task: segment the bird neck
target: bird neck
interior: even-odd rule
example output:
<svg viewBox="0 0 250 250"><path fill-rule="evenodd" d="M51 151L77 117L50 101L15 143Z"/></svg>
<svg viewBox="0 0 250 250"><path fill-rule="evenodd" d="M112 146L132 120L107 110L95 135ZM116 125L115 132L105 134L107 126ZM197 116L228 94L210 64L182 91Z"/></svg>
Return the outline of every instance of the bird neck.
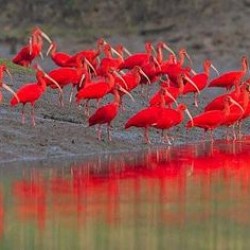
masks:
<svg viewBox="0 0 250 250"><path fill-rule="evenodd" d="M157 56L156 57L157 61L161 64L163 61L163 54L162 49L159 45L157 48Z"/></svg>
<svg viewBox="0 0 250 250"><path fill-rule="evenodd" d="M242 70L245 74L247 72L248 68L246 60L243 60L242 63Z"/></svg>
<svg viewBox="0 0 250 250"><path fill-rule="evenodd" d="M115 82L115 78L114 77L112 74L108 73L107 76L108 80L107 78L107 83L111 89L112 88L113 88Z"/></svg>
<svg viewBox="0 0 250 250"><path fill-rule="evenodd" d="M205 62L204 65L204 72L208 77L210 74L210 65L209 64Z"/></svg>
<svg viewBox="0 0 250 250"><path fill-rule="evenodd" d="M160 106L161 108L165 107L166 104L165 97L164 93L161 93L160 96Z"/></svg>
<svg viewBox="0 0 250 250"><path fill-rule="evenodd" d="M178 88L180 93L182 93L184 89L184 85L183 80L184 79L180 78L178 80Z"/></svg>
<svg viewBox="0 0 250 250"><path fill-rule="evenodd" d="M113 93L114 95L114 101L113 102L114 104L119 106L121 102L121 97L118 90L116 88Z"/></svg>
<svg viewBox="0 0 250 250"><path fill-rule="evenodd" d="M184 63L185 59L185 57L184 53L179 53L179 58L178 63L181 67Z"/></svg>
<svg viewBox="0 0 250 250"><path fill-rule="evenodd" d="M243 91L242 95L243 93L242 100L242 106L245 111L247 107L249 102L249 93L247 89L245 88L244 87L242 91Z"/></svg>
<svg viewBox="0 0 250 250"><path fill-rule="evenodd" d="M227 101L224 106L223 112L227 117L230 113L230 105Z"/></svg>
<svg viewBox="0 0 250 250"><path fill-rule="evenodd" d="M39 77L38 80L38 82L37 82L39 86L40 86L43 91L45 90L47 85L46 86L46 81L44 77Z"/></svg>

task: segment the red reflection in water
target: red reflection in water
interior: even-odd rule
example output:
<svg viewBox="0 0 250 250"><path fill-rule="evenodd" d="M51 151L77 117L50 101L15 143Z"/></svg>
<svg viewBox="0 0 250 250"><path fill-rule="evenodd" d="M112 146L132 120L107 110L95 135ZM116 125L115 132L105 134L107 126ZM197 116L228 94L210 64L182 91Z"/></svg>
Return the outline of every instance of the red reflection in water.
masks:
<svg viewBox="0 0 250 250"><path fill-rule="evenodd" d="M87 161L83 164L73 165L63 174L55 171L47 180L40 175L33 176L30 180L18 180L13 185L13 192L16 203L16 210L20 219L24 221L32 219L36 221L40 229L44 229L46 220L51 216L55 220L64 220L68 218L83 226L86 220L103 221L109 224L126 223L135 218L144 219L149 223L157 223L183 226L188 220L197 221L209 219L213 213L210 199L229 197L233 201L248 199L250 187L250 145L242 143L232 144L221 142L217 144L192 145L178 148L168 148L145 152L136 157L126 154L108 158L103 161L103 156L95 161L91 160ZM246 213L236 213L235 209L242 210L242 205L234 205L233 210L225 209L221 216L229 217L239 223L250 223L250 216ZM193 212L191 208L192 198L194 203L198 202L208 204L203 206L203 210ZM227 186L215 193L213 187L217 180L221 182L222 187ZM195 196L189 195L195 192Z"/></svg>
<svg viewBox="0 0 250 250"><path fill-rule="evenodd" d="M39 229L45 229L46 209L46 192L45 183L40 176L32 176L32 180L18 180L13 183L12 191L16 202L15 207L18 218L23 221L28 220L35 220L38 224Z"/></svg>

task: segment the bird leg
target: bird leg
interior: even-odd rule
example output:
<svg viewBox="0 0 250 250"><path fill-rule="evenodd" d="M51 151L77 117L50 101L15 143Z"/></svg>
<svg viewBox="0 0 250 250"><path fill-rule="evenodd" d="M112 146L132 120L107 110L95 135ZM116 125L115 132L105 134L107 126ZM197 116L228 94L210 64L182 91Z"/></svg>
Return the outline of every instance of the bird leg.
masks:
<svg viewBox="0 0 250 250"><path fill-rule="evenodd" d="M110 128L110 124L107 125L107 126L108 140L111 141L112 141Z"/></svg>
<svg viewBox="0 0 250 250"><path fill-rule="evenodd" d="M229 133L229 128L227 126L226 131L226 140L229 141L230 140Z"/></svg>
<svg viewBox="0 0 250 250"><path fill-rule="evenodd" d="M59 93L59 105L60 107L64 107L64 104L63 95Z"/></svg>
<svg viewBox="0 0 250 250"><path fill-rule="evenodd" d="M242 121L238 122L238 135L239 139L241 139L243 135L241 129L242 122L240 122Z"/></svg>
<svg viewBox="0 0 250 250"><path fill-rule="evenodd" d="M84 113L88 118L89 116L89 100L87 100L85 104Z"/></svg>
<svg viewBox="0 0 250 250"><path fill-rule="evenodd" d="M232 126L233 136L233 142L235 142L237 138L235 130L235 125Z"/></svg>
<svg viewBox="0 0 250 250"><path fill-rule="evenodd" d="M99 124L97 133L98 139L99 140L101 140L101 135L102 131L101 128L101 124L100 126Z"/></svg>
<svg viewBox="0 0 250 250"><path fill-rule="evenodd" d="M100 99L97 99L96 109L97 108L98 109L100 105Z"/></svg>
<svg viewBox="0 0 250 250"><path fill-rule="evenodd" d="M211 142L214 142L213 131L214 130L209 130L210 132L210 138Z"/></svg>
<svg viewBox="0 0 250 250"><path fill-rule="evenodd" d="M31 114L32 124L34 128L36 125L35 121L35 117L34 104L32 104L31 107Z"/></svg>
<svg viewBox="0 0 250 250"><path fill-rule="evenodd" d="M198 107L198 99L197 92L195 92L194 95L194 101L195 107Z"/></svg>
<svg viewBox="0 0 250 250"><path fill-rule="evenodd" d="M170 139L167 134L165 130L162 130L161 139L161 143L165 143L166 141L170 146L172 144Z"/></svg>
<svg viewBox="0 0 250 250"><path fill-rule="evenodd" d="M151 144L150 139L149 141L148 127L145 127L144 130L144 140L146 144Z"/></svg>
<svg viewBox="0 0 250 250"><path fill-rule="evenodd" d="M23 125L25 122L25 118L24 109L25 105L23 105L22 108L21 117L21 121Z"/></svg>
<svg viewBox="0 0 250 250"><path fill-rule="evenodd" d="M71 106L72 101L73 93L73 91L74 87L72 83L72 87L71 88L69 102Z"/></svg>

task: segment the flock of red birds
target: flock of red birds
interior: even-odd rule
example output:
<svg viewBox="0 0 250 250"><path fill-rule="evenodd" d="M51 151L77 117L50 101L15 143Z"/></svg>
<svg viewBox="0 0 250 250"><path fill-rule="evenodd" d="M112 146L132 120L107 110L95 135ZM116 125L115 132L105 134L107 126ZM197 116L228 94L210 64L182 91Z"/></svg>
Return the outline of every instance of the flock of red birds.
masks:
<svg viewBox="0 0 250 250"><path fill-rule="evenodd" d="M213 130L220 126L233 127L233 140L237 138L234 127L250 115L249 88L250 80L244 80L248 70L248 62L246 56L242 56L241 69L220 74L209 60L205 60L203 64L204 70L198 73L192 69L192 60L185 49L180 49L177 55L166 43L161 41L157 43L156 48L149 42L145 43L145 51L131 54L124 46L119 44L114 48L103 39L98 39L96 48L88 50L83 50L72 55L65 52L58 52L56 43L49 38L40 28L35 27L32 32L27 45L22 48L12 60L12 62L26 67L31 67L33 60L42 55L43 39L47 40L50 44L47 54L58 67L46 73L40 66L36 65L36 82L24 84L15 92L8 86L1 81L2 87L10 91L14 95L10 102L12 106L22 104L30 103L32 107L32 120L35 127L34 105L48 87L59 90L59 98L61 106L63 106L63 88L71 84L70 103L73 97L73 90L76 89L75 99L76 103L85 102L85 113L88 117L89 126L99 125L98 134L98 139L101 139L101 124L107 124L108 137L111 141L110 129L111 123L117 115L119 110L123 105L123 96L128 95L134 101L132 93L140 84L141 88L141 95L148 101L148 105L125 122L125 129L136 127L143 128L145 142L150 143L148 132L149 128L162 130L161 141L171 144L171 140L167 135L166 130L183 122L184 110L188 115L190 119L186 125L187 128L194 127L199 127L211 132L211 139L213 140ZM218 96L205 107L204 112L192 117L185 104L177 102L178 97L193 93L195 100L195 106L198 106L198 94L207 87L219 87L228 90L225 94ZM109 94L113 95L113 101L99 108L99 101ZM148 97L149 89L155 82L159 82L159 89L152 97ZM97 108L94 113L90 114L89 101L94 99L97 101ZM210 81L209 77L211 68L217 72L218 76ZM3 78L3 73L8 71L5 65L0 66L0 77ZM163 53L164 48L168 53L166 59ZM22 114L22 121L24 124L24 108ZM187 57L188 62L184 61Z"/></svg>

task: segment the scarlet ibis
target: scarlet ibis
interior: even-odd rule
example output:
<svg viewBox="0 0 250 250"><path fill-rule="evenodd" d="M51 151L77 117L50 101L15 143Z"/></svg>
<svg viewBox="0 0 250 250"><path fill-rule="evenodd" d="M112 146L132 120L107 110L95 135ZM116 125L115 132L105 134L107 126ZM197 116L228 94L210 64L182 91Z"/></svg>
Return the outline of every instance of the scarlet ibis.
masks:
<svg viewBox="0 0 250 250"><path fill-rule="evenodd" d="M224 88L231 89L235 81L239 81L240 82L246 74L248 69L248 61L246 56L243 56L241 60L241 63L242 69L237 71L233 71L227 72L214 79L209 83L208 87L220 87Z"/></svg>
<svg viewBox="0 0 250 250"><path fill-rule="evenodd" d="M231 104L239 105L238 103L234 101L231 97L227 96L224 99L224 109L222 110L213 110L202 113L193 118L193 120L188 122L186 125L187 128L195 127L199 127L204 129L205 132L210 130L211 139L213 142L213 130L222 124L226 119L230 113L230 108Z"/></svg>
<svg viewBox="0 0 250 250"><path fill-rule="evenodd" d="M57 43L54 41L53 41L48 49L47 53L46 53L48 57L49 54L51 58L55 64L61 67L64 67L66 63L69 59L72 56L67 53L63 52L57 52Z"/></svg>
<svg viewBox="0 0 250 250"><path fill-rule="evenodd" d="M208 79L209 77L210 67L217 71L217 70L213 65L210 60L205 60L203 64L204 72L194 75L191 79L195 84L195 86L189 82L185 84L182 94L184 95L190 93L194 93L195 106L198 107L198 103L197 94L207 86Z"/></svg>
<svg viewBox="0 0 250 250"><path fill-rule="evenodd" d="M153 50L154 50L153 46L151 42L146 42L145 45L145 51L147 52L143 53L144 52L132 54L131 56L128 56L120 66L119 68L122 69L131 69L135 67L133 66L141 66L149 61L150 56L153 56Z"/></svg>
<svg viewBox="0 0 250 250"><path fill-rule="evenodd" d="M99 102L101 98L102 98L112 90L115 85L115 78L113 74L117 74L114 72L109 71L106 75L105 80L101 80L101 81L94 84L90 84L87 86L78 91L75 97L76 97L76 102L79 103L80 103L81 100L87 100L85 108L87 109L85 110L87 115L89 114L88 105L89 100L93 99L97 99L97 107L99 104Z"/></svg>
<svg viewBox="0 0 250 250"><path fill-rule="evenodd" d="M161 138L161 142L164 142L166 139L168 143L171 144L171 142L167 134L166 135L166 130L179 124L183 121L183 112L185 111L188 115L191 121L193 119L185 104L179 104L177 108L178 109L166 108L162 108L161 113L156 122L152 125L154 128L161 129L162 131Z"/></svg>
<svg viewBox="0 0 250 250"><path fill-rule="evenodd" d="M226 96L229 96L238 101L241 94L241 89L240 82L237 80L235 80L234 83L235 89L229 93L224 94L220 95L215 98L205 106L204 111L215 110L220 110L224 108L224 103L223 101Z"/></svg>
<svg viewBox="0 0 250 250"><path fill-rule="evenodd" d="M232 126L233 134L233 138L234 142L236 140L235 125L243 116L245 112L245 110L238 102L238 105L231 105L230 108L228 116L226 116L225 120L219 125L224 126L228 127L227 128L227 140L229 140L228 132L228 128L231 126ZM249 96L249 93L246 94ZM249 100L249 97L248 98Z"/></svg>
<svg viewBox="0 0 250 250"><path fill-rule="evenodd" d="M147 78L146 79L143 75L140 83L143 84L149 84L153 83L159 79L159 75L161 74L161 67L159 63L158 62L155 57L151 56L150 56L148 61L144 61L146 62L141 65L142 72L143 71L147 76Z"/></svg>
<svg viewBox="0 0 250 250"><path fill-rule="evenodd" d="M143 128L144 130L144 137L145 143L150 143L148 132L149 127L151 127L156 123L160 116L162 111L162 109L165 105L164 95L168 94L168 95L172 96L164 89L161 89L161 93L160 91L161 97L161 103L159 107L156 106L150 107L145 108L141 110L130 118L128 120L125 125L125 129L127 129L133 126L136 127Z"/></svg>
<svg viewBox="0 0 250 250"><path fill-rule="evenodd" d="M77 65L77 59L78 57L85 58L95 67L97 66L97 62L96 60L100 54L101 52L102 46L106 44L106 41L102 38L101 38L97 40L97 47L96 49L84 50L80 51L75 54L71 56L67 62L65 62L65 66L70 67L76 67Z"/></svg>
<svg viewBox="0 0 250 250"><path fill-rule="evenodd" d="M195 89L199 89L198 88L194 82L188 77L184 74L182 73L177 76L177 81L178 87L170 86L170 80L168 77L167 81L166 81L161 84L161 88L165 88L176 100L182 93L184 88L184 86L183 80L185 80L191 84ZM162 90L159 90L153 95L149 101L150 106L159 106L160 104L161 99L160 96L160 91ZM165 103L169 105L173 102L173 98L171 98L167 95L165 95Z"/></svg>
<svg viewBox="0 0 250 250"><path fill-rule="evenodd" d="M22 66L29 67L34 59L42 53L42 47L43 43L42 38L44 38L49 42L51 43L51 39L39 28L37 26L34 30L33 28L32 34L29 40L29 44L21 48L21 50L16 54L12 60L13 63L18 64Z"/></svg>
<svg viewBox="0 0 250 250"><path fill-rule="evenodd" d="M78 85L80 89L85 77L89 74L88 70L88 66L90 65L86 58L85 57L83 62L82 64L82 59L80 55L77 60L77 63L78 67L76 68L65 67L61 68L57 68L48 72L48 76L49 75L51 79L53 79L59 84L61 88L63 88L67 85L71 84L72 85L70 97L70 103L71 101L72 96L73 92L73 88ZM52 80L51 82L49 79L46 79L47 85L51 87L52 89L57 88L57 87Z"/></svg>
<svg viewBox="0 0 250 250"><path fill-rule="evenodd" d="M168 47L163 41L161 41L157 43L156 48L156 58L159 64L161 65L163 62L164 61L163 54L162 50L164 49L171 53L170 55L172 55L175 59L176 57L176 56L173 50Z"/></svg>
<svg viewBox="0 0 250 250"><path fill-rule="evenodd" d="M161 67L161 73L163 74L167 74L170 79L173 83L177 84L177 76L181 73L183 73L190 77L195 73L192 69L191 67L183 67L184 61L186 56L188 58L191 64L192 64L192 61L189 55L185 49L180 49L179 52L179 60L176 59L174 55L171 55L170 59L165 62L162 62Z"/></svg>
<svg viewBox="0 0 250 250"><path fill-rule="evenodd" d="M105 54L106 54L106 57L101 60L100 65L97 69L97 74L101 76L105 76L110 69L114 69L114 70L118 69L121 64L123 61L123 57L119 53L115 52L118 56L118 58L113 58L111 52L111 46L108 44L106 44L103 49Z"/></svg>
<svg viewBox="0 0 250 250"><path fill-rule="evenodd" d="M117 115L119 109L120 103L120 93L123 92L124 94L128 94L131 98L133 101L133 98L130 93L123 88L119 85L115 85L113 92L114 94L114 101L101 107L96 110L94 114L90 116L88 122L89 122L89 126L92 126L97 124L99 125L98 134L98 139L101 140L101 125L103 124L107 124L108 140L111 141L111 136L110 129L111 123Z"/></svg>
<svg viewBox="0 0 250 250"><path fill-rule="evenodd" d="M12 98L10 102L11 106L14 106L20 103L24 104L23 105L22 112L22 123L24 124L25 120L24 113L24 107L26 103L30 103L32 108L31 114L32 120L32 125L34 126L36 125L35 121L34 106L36 102L42 95L45 92L46 88L46 82L45 78L47 78L51 81L53 81L60 91L62 94L62 90L58 83L54 80L49 77L45 72L39 69L38 68L36 75L37 83L28 83L23 85L17 92L17 98L16 96Z"/></svg>

